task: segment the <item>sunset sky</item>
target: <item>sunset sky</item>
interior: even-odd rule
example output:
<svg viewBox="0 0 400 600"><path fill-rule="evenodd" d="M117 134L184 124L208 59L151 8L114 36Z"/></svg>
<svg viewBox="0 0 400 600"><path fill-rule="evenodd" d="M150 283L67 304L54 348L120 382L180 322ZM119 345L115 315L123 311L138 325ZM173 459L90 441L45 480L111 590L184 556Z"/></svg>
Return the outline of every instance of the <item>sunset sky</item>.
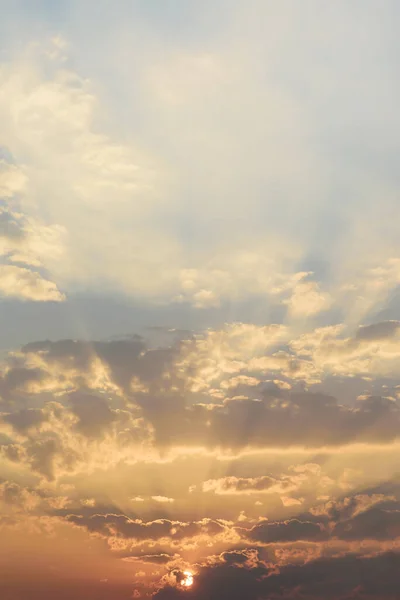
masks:
<svg viewBox="0 0 400 600"><path fill-rule="evenodd" d="M0 0L0 600L400 600L400 74L399 2L391 0Z"/></svg>

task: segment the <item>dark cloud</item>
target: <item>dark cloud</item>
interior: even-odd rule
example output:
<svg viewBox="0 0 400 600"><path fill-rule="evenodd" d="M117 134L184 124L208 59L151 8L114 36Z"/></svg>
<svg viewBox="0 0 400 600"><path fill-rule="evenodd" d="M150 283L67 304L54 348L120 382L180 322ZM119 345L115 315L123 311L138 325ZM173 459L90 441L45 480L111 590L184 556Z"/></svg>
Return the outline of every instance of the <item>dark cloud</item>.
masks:
<svg viewBox="0 0 400 600"><path fill-rule="evenodd" d="M393 337L397 332L400 326L400 322L393 320L391 321L384 321L365 326L361 326L359 327L355 336L355 340L360 341L371 341L380 340Z"/></svg>
<svg viewBox="0 0 400 600"><path fill-rule="evenodd" d="M13 444L9 443L10 444L4 444L0 445L0 454L3 458L8 460L12 462L22 462L25 456L25 451L23 447L17 444Z"/></svg>
<svg viewBox="0 0 400 600"><path fill-rule="evenodd" d="M257 551L250 549L245 549L240 551L231 551L222 553L220 558L229 565L242 565L248 562L253 560L257 555Z"/></svg>
<svg viewBox="0 0 400 600"><path fill-rule="evenodd" d="M205 519L195 522L187 522L174 521L166 519L160 519L148 522L144 522L138 519L134 520L124 515L118 514L109 514L103 515L97 514L87 517L80 515L69 514L65 517L66 521L85 528L92 533L97 533L105 537L109 537L114 536L126 539L139 540L157 540L163 538L168 538L172 540L180 540L201 535L214 536L222 533L227 529L225 525L217 521L209 519Z"/></svg>
<svg viewBox="0 0 400 600"><path fill-rule="evenodd" d="M82 372L87 371L95 359L100 359L109 370L112 381L126 393L130 395L130 384L133 377L138 377L146 383L150 383L161 380L163 372L170 366L175 354L173 348L165 348L147 349L145 341L140 335L134 335L128 339L105 341L98 341L88 342L76 340L68 340L35 342L23 346L22 353L26 355L33 354L40 354L41 360L50 365L57 364L62 367L72 368Z"/></svg>
<svg viewBox="0 0 400 600"><path fill-rule="evenodd" d="M266 575L268 572L264 567L260 568L247 569L234 566L223 565L221 566L202 569L195 577L195 582L191 589L187 591L180 588L172 587L166 587L158 591L153 597L157 600L173 600L181 598L191 598L195 599L206 598L210 600L231 600L238 599L255 600L259 595L260 587L258 578Z"/></svg>
<svg viewBox="0 0 400 600"><path fill-rule="evenodd" d="M64 471L72 471L80 458L78 453L74 450L64 446L62 442L58 436L54 436L50 434L50 437L45 437L33 442L26 447L26 454L32 469L36 471L50 480L55 479L57 472L56 465L57 459L61 459Z"/></svg>
<svg viewBox="0 0 400 600"><path fill-rule="evenodd" d="M19 504L21 499L22 493L21 486L13 482L7 481L0 485L0 499L7 504Z"/></svg>
<svg viewBox="0 0 400 600"><path fill-rule="evenodd" d="M285 398L230 399L221 404L210 406L198 405L180 408L180 403L169 403L168 419L154 418L151 414L146 413L155 428L158 441L166 445L178 444L201 445L209 447L242 448L247 446L264 447L279 447L302 446L310 447L337 446L355 442L387 443L400 437L400 408L398 403L379 397L362 402L356 408L340 405L334 398L321 394L304 393L300 394L287 394Z"/></svg>
<svg viewBox="0 0 400 600"><path fill-rule="evenodd" d="M398 596L400 580L400 553L387 553L368 558L363 558L351 555L330 559L320 559L301 565L289 565L277 571L272 565L267 565L261 561L257 565L246 568L241 565L227 564L201 568L196 575L194 585L188 590L168 586L161 589L153 596L158 600L176 600L185 598L192 600L207 598L211 600L254 600L258 599L273 600L283 599L302 600L348 600L352 598L362 600L372 597L381 600L395 600Z"/></svg>
<svg viewBox="0 0 400 600"><path fill-rule="evenodd" d="M26 433L27 431L40 425L47 420L47 415L40 409L22 409L13 413L5 414L1 417L4 422L10 424L17 432L22 433Z"/></svg>
<svg viewBox="0 0 400 600"><path fill-rule="evenodd" d="M230 476L216 480L208 480L203 483L202 488L204 492L213 491L218 494L243 493L263 492L269 489L278 483L277 479L266 475L254 478L239 478L234 476ZM281 482L282 486L286 485L289 486L291 482Z"/></svg>
<svg viewBox="0 0 400 600"><path fill-rule="evenodd" d="M283 568L280 574L272 577L264 582L266 589L271 591L273 598L281 594L285 597L291 593L293 597L328 598L339 600L358 590L354 597L360 599L369 594L379 598L391 598L398 593L399 585L400 554L392 553L387 553L369 558L363 558L352 555L348 555L334 559L322 559L302 565L290 566Z"/></svg>
<svg viewBox="0 0 400 600"><path fill-rule="evenodd" d="M43 342L27 345L9 361L2 383L3 395L13 400L2 414L4 438L0 454L41 476L42 489L47 485L43 477L61 486L81 470L90 474L87 484L83 474L78 485L86 491L82 501L77 487L63 504L61 492L50 498L10 481L2 485L3 504L11 514L43 515L71 532L112 549L125 568L153 570L190 564L190 552L196 573L192 590L166 586L155 595L167 598L252 599L346 600L375 594L369 571L386 573L389 582L378 600L388 600L394 588L396 555L387 555L383 564L355 556L342 555L369 540L374 552L396 546L394 540L400 539L399 504L380 489L332 500L334 470L323 470L315 456L309 464L284 466L278 462L273 468L245 459L240 470L233 465L206 470L189 482L181 477L173 493L168 489L175 462L153 468L146 464L142 471L149 480L110 501L106 491L98 495L99 469L109 458L101 449L112 447L112 461L119 466L138 449L139 459L149 450L162 452L176 446L238 451L245 448L336 447L355 442L386 444L400 436L400 405L394 398L365 395L349 407L331 395L255 385L256 377L246 386L246 377L229 379L229 393L241 392L244 397L226 396L224 401L206 390L196 396L191 391L192 375L179 367L179 345L149 350L141 338L104 342ZM325 504L310 508L309 489L328 479ZM172 496L176 502L148 511L155 496ZM238 494L228 512L223 499L201 493ZM295 495L293 506L280 507L286 493ZM236 509L245 494L256 494L248 505ZM192 482L196 487L190 510L187 490ZM139 506L128 501L137 494L144 500ZM266 494L265 510L258 500L257 494ZM210 546L219 558L206 557ZM84 498L88 498L92 505L82 506ZM128 477L136 468L124 471Z"/></svg>
<svg viewBox="0 0 400 600"><path fill-rule="evenodd" d="M0 206L0 237L6 238L14 244L21 242L26 236L23 225L18 217L6 208Z"/></svg>
<svg viewBox="0 0 400 600"><path fill-rule="evenodd" d="M247 386L241 383L241 397L228 397L220 404L206 391L202 392L202 401L196 403L190 387L196 368L180 366L180 341L171 346L147 349L143 338L136 336L128 339L92 343L70 340L35 342L22 347L22 356L30 359L40 357L41 369L28 368L24 363L11 364L0 385L3 395L21 392L43 381L54 380L63 389L71 387L81 394L70 395L71 409L79 419L78 430L91 437L101 434L111 423L114 417L106 397L100 398L95 389L97 378L90 373L95 367L95 361L101 361L113 384L120 390L125 400L132 409L139 408L142 415L153 427L156 446L190 445L236 449L246 447L337 446L355 442L387 443L400 437L400 405L398 401L380 396L367 396L354 407L342 404L332 396L323 393L301 392L268 388L264 384ZM357 334L365 339L368 334L364 331Z"/></svg>
<svg viewBox="0 0 400 600"><path fill-rule="evenodd" d="M144 340L136 335L133 339L125 340L119 340L108 342L97 342L93 343L93 350L100 359L110 368L112 377L115 383L124 390L129 390L129 385L132 378L136 373L141 359L141 355L146 349Z"/></svg>
<svg viewBox="0 0 400 600"><path fill-rule="evenodd" d="M316 515L320 519L325 518L329 521L337 523L343 521L349 520L359 514L364 513L374 506L380 507L380 509L397 507L398 500L392 495L388 495L384 493L386 488L384 486L375 488L371 494L365 493L330 501L310 509L312 515Z"/></svg>
<svg viewBox="0 0 400 600"><path fill-rule="evenodd" d="M14 398L14 396L28 391L29 387L32 383L42 382L46 378L46 373L42 370L38 368L28 368L21 366L14 366L8 370L4 376L0 380L0 396L5 400L9 400Z"/></svg>
<svg viewBox="0 0 400 600"><path fill-rule="evenodd" d="M70 523L106 538L117 537L125 540L153 542L168 538L168 543L180 541L202 535L208 537L222 535L224 539L234 539L240 537L243 545L253 544L261 546L302 542L324 543L337 540L345 542L368 540L379 542L389 542L400 538L400 502L391 497L359 495L341 500L328 502L300 515L296 518L274 521L262 520L251 527L210 518L194 521L183 522L179 520L167 518L159 518L149 521L144 521L132 513L128 516L117 512L117 507L109 505L83 506L71 513L71 508L51 509L47 514L56 515ZM241 563L249 559L249 553L245 559L241 549L239 555L228 553L223 555L225 561ZM125 556L139 559L143 556L128 551ZM160 547L156 554L165 554L164 550Z"/></svg>
<svg viewBox="0 0 400 600"><path fill-rule="evenodd" d="M89 437L93 437L98 438L114 423L117 417L115 411L111 410L107 402L104 398L92 395L77 392L69 395L69 400L72 412L79 420L76 427L80 432Z"/></svg>
<svg viewBox="0 0 400 600"><path fill-rule="evenodd" d="M143 418L152 426L156 447L183 446L202 446L210 448L279 447L301 446L310 447L337 446L353 443L388 443L400 437L400 403L390 398L375 396L364 397L354 407L341 404L333 397L322 393L281 391L260 391L258 398L229 398L218 404L209 396L209 402L191 403L189 394L185 393L185 382L179 373L167 369L172 365L170 348L144 352L140 341L128 342L110 346L105 343L96 350L109 365L115 384L124 388L125 398L130 411L140 410ZM63 370L68 366L82 374L73 383L77 391L69 396L71 410L78 419L77 431L90 437L100 437L116 418L108 397L87 391L89 350L87 346L68 341L50 346L50 350L39 350L52 353L52 360L61 360L59 377L68 377ZM9 370L2 388L24 387L33 381L38 382L45 377L41 371L18 368ZM39 413L21 413L18 417L8 416L8 421L22 427L39 417ZM142 388L130 390L132 377L138 377ZM130 349L128 356L119 362L119 356L123 354L127 344ZM35 344L36 351L40 347L47 348L49 343L45 342L40 346Z"/></svg>
<svg viewBox="0 0 400 600"><path fill-rule="evenodd" d="M400 501L393 496L386 496L382 494L359 494L354 496L328 502L300 515L294 520L275 523L266 522L255 526L247 535L251 540L264 542L285 541L285 534L287 541L298 541L339 540L348 542L365 540L386 541L392 541L400 537ZM282 531L282 537L278 537Z"/></svg>
<svg viewBox="0 0 400 600"><path fill-rule="evenodd" d="M62 449L57 439L48 439L46 440L41 440L31 445L29 449L29 456L33 469L36 470L46 476L50 480L54 478L54 460L57 454L59 454Z"/></svg>
<svg viewBox="0 0 400 600"><path fill-rule="evenodd" d="M263 522L255 526L244 535L251 540L264 543L287 542L291 542L300 540L311 541L319 541L327 538L327 534L318 523L314 523L309 521L306 522L295 519L279 522Z"/></svg>
<svg viewBox="0 0 400 600"><path fill-rule="evenodd" d="M379 506L375 506L354 516L350 519L342 521L336 525L332 532L332 536L337 537L343 540L364 540L369 539L382 540L393 540L400 537L400 502L388 502Z"/></svg>
<svg viewBox="0 0 400 600"><path fill-rule="evenodd" d="M75 392L59 398L64 402L45 401L43 408L17 410L0 415L0 422L10 426L18 435L18 440L12 440L13 434L6 430L11 438L4 441L18 441L18 443L4 443L1 447L2 454L11 461L23 463L48 479L53 479L61 473L70 472L78 465L84 465L86 460L87 442L94 443L101 442L106 436L113 441L116 452L122 451L128 447L132 448L148 436L148 428L145 422L137 417L137 409L124 410L119 408L112 408L109 403L103 396L82 392Z"/></svg>
<svg viewBox="0 0 400 600"><path fill-rule="evenodd" d="M42 341L32 342L27 344L21 348L21 352L26 355L33 354L39 354L44 361L50 364L58 363L65 367L69 366L79 370L87 370L93 357L92 345L87 342L76 340L68 340L53 341Z"/></svg>

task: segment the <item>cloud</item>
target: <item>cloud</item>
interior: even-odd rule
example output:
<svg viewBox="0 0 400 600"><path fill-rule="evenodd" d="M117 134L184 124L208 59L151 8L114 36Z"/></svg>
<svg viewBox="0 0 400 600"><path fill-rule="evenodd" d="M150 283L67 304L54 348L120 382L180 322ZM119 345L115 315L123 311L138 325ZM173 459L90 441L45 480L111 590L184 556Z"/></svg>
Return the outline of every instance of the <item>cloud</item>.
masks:
<svg viewBox="0 0 400 600"><path fill-rule="evenodd" d="M46 52L46 42L31 45L30 52L16 55L7 63L2 64L0 104L2 116L3 143L17 164L7 167L2 178L2 190L6 198L23 191L21 204L27 231L32 232L25 243L40 248L39 233L45 245L57 247L58 252L40 252L40 262L47 271L53 273L63 289L80 286L90 280L95 284L107 274L108 282L124 291L157 294L157 280L147 278L148 267L163 262L156 252L151 252L150 237L164 247L164 258L175 253L175 242L161 232L154 232L148 225L146 235L143 229L151 204L155 202L154 186L161 169L131 145L119 143L95 128L94 123L100 111L92 83L70 69L65 52L54 39L49 45L57 54ZM14 260L29 261L32 252L25 252L13 243ZM123 234L122 222L129 222L137 230L135 243L132 247L130 234ZM53 223L39 227L40 217L44 214L51 215ZM109 213L111 195L113 199L113 218ZM97 259L93 260L94 255L103 257L101 269ZM133 267L135 275L126 277ZM141 198L141 210L137 199Z"/></svg>
<svg viewBox="0 0 400 600"><path fill-rule="evenodd" d="M13 263L20 263L34 267L42 267L49 255L54 259L63 255L63 239L65 232L61 226L43 224L38 218L28 216L22 212L21 202L14 202L15 206L11 207L11 202L9 202L0 207L0 254L6 262Z"/></svg>
<svg viewBox="0 0 400 600"><path fill-rule="evenodd" d="M72 389L83 382L88 388L103 389L108 386L109 391L115 391L119 388L125 393L129 393L133 378L136 376L147 384L153 379L158 380L170 359L171 351L160 349L150 353L144 353L146 347L143 339L135 335L131 340L119 340L107 342L90 342L78 340L62 340L55 342L46 341L27 344L21 350L19 358L22 362L26 361L37 364L48 372L57 389Z"/></svg>
<svg viewBox="0 0 400 600"><path fill-rule="evenodd" d="M141 134L129 117L122 136L118 124L106 124L102 115L109 99L96 67L88 71L77 58L76 49L60 35L41 39L41 43L25 41L29 51L13 53L1 72L2 93L0 99L5 145L24 171L27 213L31 221L46 213L53 221L45 226L62 237L62 252L44 254L43 265L67 293L85 288L97 291L100 285L114 292L158 302L183 302L203 310L256 297L274 304L289 294L289 313L311 316L329 308L330 297L317 283L300 281L308 272L295 270L298 257L304 254L304 244L293 233L284 235L278 214L268 226L268 235L253 223L262 223L265 200L273 208L275 193L283 195L290 215L294 197L301 196L303 205L319 195L327 165L311 142L305 123L313 127L315 121L302 115L290 89L259 77L254 70L254 61L217 45L210 51L164 48L161 58L152 47L152 36L147 29L142 39L151 54L132 48L133 55L141 56L140 64L131 61L137 83L135 97L131 102L142 114ZM187 223L187 192L195 199L191 221L197 248L188 255L188 239L179 223ZM237 108L232 96L253 107L251 119ZM158 130L169 131L162 144L154 142ZM312 182L303 175L311 168L321 175ZM201 101L194 90L199 88L207 91L208 102ZM243 156L243 142L253 148L252 159ZM118 60L112 71L119 80L122 66ZM167 208L178 228L162 216ZM115 60L115 42L106 60ZM207 176L218 164L218 178ZM275 119L255 117L265 111ZM18 260L29 260L24 253L15 253ZM127 90L120 96L128 100L133 90ZM269 168L266 173L263 156L268 156ZM214 104L225 109L214 114ZM236 129L244 141L238 145ZM102 43L110 44L109 31ZM287 225L292 221L287 216L281 221ZM205 245L205 231L212 232ZM247 180L253 182L250 196ZM174 121L182 126L169 129ZM191 118L193 109L198 117ZM35 151L40 143L41 153Z"/></svg>
<svg viewBox="0 0 400 600"><path fill-rule="evenodd" d="M78 417L78 421L76 425L77 429L87 436L98 438L109 428L117 418L117 414L109 406L106 400L89 394L76 393L69 396L69 401L71 405L72 413Z"/></svg>
<svg viewBox="0 0 400 600"><path fill-rule="evenodd" d="M0 236L4 242L6 239L9 243L13 241L15 242L20 240L24 237L24 233L21 227L17 217L12 213L2 209L0 213ZM3 249L3 253L7 251L4 247Z"/></svg>
<svg viewBox="0 0 400 600"><path fill-rule="evenodd" d="M129 518L124 515L110 514L102 515L98 513L86 518L80 515L69 514L64 518L69 522L77 526L85 528L92 533L97 533L106 538L111 537L116 537L137 542L163 540L180 541L202 535L205 536L217 536L223 534L225 530L225 524L207 518L197 522L187 522L173 521L166 519L160 519L149 522L144 522L138 519L134 520Z"/></svg>
<svg viewBox="0 0 400 600"><path fill-rule="evenodd" d="M328 492L335 488L335 481L326 475L320 465L313 463L306 463L298 465L289 466L286 473L282 468L275 476L263 475L256 477L243 477L229 476L218 479L213 479L204 481L201 488L204 493L212 492L218 496L240 496L242 501L247 496L255 496L260 499L255 502L255 506L263 506L260 496L267 495L271 498L261 498L267 505L273 496L286 507L301 505L304 501L304 497L312 488L316 497L319 492Z"/></svg>
<svg viewBox="0 0 400 600"><path fill-rule="evenodd" d="M279 554L287 550L289 564L294 557L289 553L297 548L298 558L305 557L304 563L312 556L335 556L349 552L357 552L364 555L390 548L396 548L400 539L399 524L399 502L392 499L357 496L354 500L350 497L347 502L348 509L352 504L354 509L339 513L326 513L318 509L303 513L297 518L273 521L262 518L257 520L237 518L236 522L217 519L204 518L198 521L181 521L163 518L147 521L122 514L106 512L97 513L92 509L85 514L72 514L67 508L57 512L65 521L107 540L112 550L120 553L132 560L141 560L157 548L157 553L164 555L166 547L180 554L197 547L213 547L232 548L232 543L244 548L251 544L255 547ZM254 552L243 558L223 555L225 562L238 563L251 562ZM134 548L142 548L140 555ZM159 562L168 562L164 556ZM313 548L303 545L314 544ZM280 564L286 563L282 558ZM303 553L308 548L310 552Z"/></svg>
<svg viewBox="0 0 400 600"><path fill-rule="evenodd" d="M318 600L322 597L333 600L346 600L350 598L359 598L363 600L372 597L377 597L387 600L394 600L398 587L398 571L400 564L400 555L395 553L388 553L366 558L360 558L350 554L339 558L313 560L302 566L289 565L281 568L277 571L260 560L250 568L245 568L241 565L228 564L202 568L196 576L195 584L192 589L184 592L177 588L169 587L162 588L154 595L157 600L174 600L178 598L190 598L217 597L223 599L249 598L248 599L289 597L294 599L307 598Z"/></svg>
<svg viewBox="0 0 400 600"><path fill-rule="evenodd" d="M108 406L103 398L87 394L77 393L63 398L65 404L53 401L45 403L42 408L17 410L0 414L0 432L4 431L7 436L7 443L2 447L7 456L11 452L10 459L19 462L24 467L51 480L83 470L85 471L117 464L122 460L135 462L135 451L140 457L143 452L142 443L150 439L147 425L136 418L132 412Z"/></svg>
<svg viewBox="0 0 400 600"><path fill-rule="evenodd" d="M394 496L390 496L380 493L376 493L371 495L365 494L360 494L350 497L346 497L339 500L331 501L313 508L309 510L313 515L320 516L326 516L331 520L337 522L341 522L352 518L368 510L375 505L390 502L396 498Z"/></svg>
<svg viewBox="0 0 400 600"><path fill-rule="evenodd" d="M358 329L355 336L344 336L344 325L322 327L306 333L290 341L290 347L293 352L311 361L316 372L321 372L350 377L358 376L367 377L396 377L396 372L399 359L399 341L396 333L397 328L394 322L382 322Z"/></svg>
<svg viewBox="0 0 400 600"><path fill-rule="evenodd" d="M307 527L310 523L315 529L315 541L322 540L358 541L365 543L368 539L380 542L387 541L394 541L400 539L400 501L394 496L387 496L383 494L357 494L353 496L331 501L323 505L312 507L309 512L301 515L302 520L308 518L308 522L297 520L275 523L266 522L255 526L248 535L250 539L270 543L275 541L274 535L287 530L290 537L293 529L296 540L313 540Z"/></svg>
<svg viewBox="0 0 400 600"><path fill-rule="evenodd" d="M359 17L356 9L332 8L326 40L318 36L326 15L314 11L312 24L301 10L280 8L270 20L268 9L257 2L257 10L269 33L261 35L253 14L220 1L216 20L209 8L203 9L202 27L195 7L184 13L191 42L183 34L168 36L177 16L172 9L162 10L159 16L140 5L131 10L121 7L124 25L106 7L97 15L99 30L92 34L91 53L81 35L81 20L90 22L91 15L74 4L68 11L68 25L38 11L44 27L31 27L29 13L7 16L6 22L21 23L21 43L16 46L6 23L3 27L8 59L2 63L0 103L4 143L17 164L9 168L1 189L25 192L24 215L33 219L50 218L44 226L64 231L61 257L46 253L42 265L67 295L79 290L102 291L157 303L181 302L210 311L251 301L266 314L279 307L284 318L297 320L319 317L329 320L328 308L344 312L345 321L359 324L362 317L387 300L388 294L399 284L396 230L389 216L396 205L396 175L390 160L383 168L375 147L359 144L360 127L366 136L377 137L389 156L393 156L396 127L388 116L395 112L398 90L389 74L396 71L395 53L386 51L392 18L389 11L381 11L382 29L376 30L374 10L366 8L366 26L374 39L383 41L372 51L358 29ZM307 96L299 92L297 73L303 71L308 82L324 79L324 86L309 86ZM326 265L326 280L305 281L311 270L308 263ZM336 44L343 22L348 22L350 46ZM353 75L361 56L368 78L356 81ZM335 113L328 118L331 94L336 94ZM336 200L343 192L348 199L346 206ZM277 81L273 74L282 68L282 78ZM306 34L296 43L298 28ZM321 153L321 143L331 150ZM344 122L346 135L339 134ZM361 114L359 98L364 98Z"/></svg>
<svg viewBox="0 0 400 600"><path fill-rule="evenodd" d="M353 335L343 324L319 327L300 334L288 326L278 325L263 327L238 323L230 324L218 330L212 330L185 343L181 351L182 357L181 366L189 369L193 380L193 390L199 390L218 387L222 379L257 375L260 381L282 377L296 382L303 381L309 385L321 382L328 375L347 377L391 377L395 380L399 362L399 338L397 334L396 322L390 321L361 327ZM392 335L378 334L379 331L390 333ZM378 336L375 340L372 336L374 330ZM228 385L225 381L223 387Z"/></svg>
<svg viewBox="0 0 400 600"><path fill-rule="evenodd" d="M2 260L0 267L0 296L35 301L65 301L65 296L58 288L54 281L50 280L41 272L32 270L32 267L43 267L42 258L50 254L55 258L62 254L61 245L62 228L42 224L37 218L27 216L21 207L20 197L26 190L28 178L21 168L0 159L0 256ZM8 263L21 263L26 266L18 266Z"/></svg>
<svg viewBox="0 0 400 600"><path fill-rule="evenodd" d="M162 554L158 554L148 555L142 554L138 556L126 557L121 560L128 562L134 562L132 563L139 562L159 564L166 564L179 558L179 555L175 554L173 555L165 553L160 553Z"/></svg>
<svg viewBox="0 0 400 600"><path fill-rule="evenodd" d="M38 389L40 390L43 385L43 380L46 379L46 373L39 368L20 366L16 364L10 368L6 368L2 375L0 382L0 392L3 399L7 400L13 397L14 394L32 392Z"/></svg>
<svg viewBox="0 0 400 600"><path fill-rule="evenodd" d="M333 396L319 392L286 389L272 384L271 374L255 369L255 361L276 356L274 349L285 332L280 326L259 328L246 325L236 324L224 330L208 332L194 340L178 340L169 347L147 348L143 337L105 342L88 342L69 340L30 343L6 358L0 383L0 393L7 402L20 400L28 394L31 400L43 393L57 395L57 404L47 401L45 408L38 409L51 416L51 425L38 436L44 439L53 430L53 441L58 438L57 447L72 449L70 456L84 454L84 438L100 441L113 461L128 454L130 445L136 448L143 443L155 451L177 448L205 448L211 451L239 452L244 449L277 448L325 448L342 447L349 444L387 444L395 442L400 434L400 410L398 401L392 396L361 395L353 406L342 403ZM308 340L303 336L290 343L297 348L315 348L316 340L322 338L317 356L327 357L323 349L330 339L332 351L340 358L342 349L362 344L361 351L373 352L369 342L332 338L332 332L316 330ZM16 433L23 434L22 425L28 430L32 419L40 419L39 412L25 412L18 416L18 409L10 411L4 422L15 426ZM214 487L215 491L233 491L234 486L220 480ZM247 493L261 481L249 478ZM238 487L246 488L246 478L239 479ZM282 483L278 481L276 491L283 490Z"/></svg>
<svg viewBox="0 0 400 600"><path fill-rule="evenodd" d="M385 540L394 540L400 537L400 502L387 502L386 506L375 506L357 514L350 519L342 521L334 527L332 534L343 540L364 540L368 539Z"/></svg>
<svg viewBox="0 0 400 600"><path fill-rule="evenodd" d="M288 306L290 316L295 318L304 317L308 317L329 309L332 303L332 300L328 294L321 292L318 283L311 281L300 281L296 285L290 298L282 302Z"/></svg>
<svg viewBox="0 0 400 600"><path fill-rule="evenodd" d="M20 298L24 300L59 302L65 300L65 296L58 289L54 282L44 279L39 273L31 271L25 268L9 265L0 265L0 294L6 297L13 297Z"/></svg>
<svg viewBox="0 0 400 600"><path fill-rule="evenodd" d="M258 560L258 555L257 550L245 549L241 551L231 551L222 553L219 558L224 562L230 565L246 565L251 567L254 562Z"/></svg>
<svg viewBox="0 0 400 600"><path fill-rule="evenodd" d="M0 484L0 501L12 508L15 511L19 510L30 511L36 509L43 499L40 496L36 491L21 487L21 486L16 483L7 481Z"/></svg>
<svg viewBox="0 0 400 600"><path fill-rule="evenodd" d="M1 415L2 421L10 425L19 433L24 433L41 425L45 421L47 420L46 414L40 409L22 409L15 412Z"/></svg>
<svg viewBox="0 0 400 600"><path fill-rule="evenodd" d="M400 327L400 322L396 321L385 321L364 326L360 326L357 331L355 337L356 340L374 341L381 340L387 338L391 338L395 336L399 327Z"/></svg>
<svg viewBox="0 0 400 600"><path fill-rule="evenodd" d="M326 536L320 525L312 522L305 522L295 519L277 523L265 522L255 526L246 534L250 541L267 543L282 542L291 542L300 540L313 541L323 540Z"/></svg>
<svg viewBox="0 0 400 600"><path fill-rule="evenodd" d="M239 373L246 368L248 362L252 359L266 354L269 348L284 340L287 335L287 328L281 325L274 325L259 327L253 324L239 323L232 323L219 330L209 330L191 340L183 342L181 351L182 357L179 363L180 367L192 373L192 391L199 391L206 390L225 376Z"/></svg>
<svg viewBox="0 0 400 600"><path fill-rule="evenodd" d="M150 498L156 502L163 504L167 503L173 503L175 500L172 498L171 498L164 496L153 496Z"/></svg>
<svg viewBox="0 0 400 600"><path fill-rule="evenodd" d="M27 179L22 169L15 165L11 164L2 158L0 160L0 199L11 199L17 194L23 192L26 184Z"/></svg>
<svg viewBox="0 0 400 600"><path fill-rule="evenodd" d="M256 478L239 478L231 476L216 480L208 480L202 483L202 488L203 492L213 492L220 495L240 494L269 493L275 489L280 489L279 482L274 478L267 476L263 476Z"/></svg>
<svg viewBox="0 0 400 600"><path fill-rule="evenodd" d="M328 447L341 446L352 443L390 443L399 437L399 408L393 401L380 398L353 408L341 405L333 398L322 394L298 393L286 398L266 397L255 400L249 399L230 399L221 404L214 404L208 407L201 405L182 408L177 407L166 422L148 416L156 430L158 440L169 447L171 444L233 449L248 448Z"/></svg>

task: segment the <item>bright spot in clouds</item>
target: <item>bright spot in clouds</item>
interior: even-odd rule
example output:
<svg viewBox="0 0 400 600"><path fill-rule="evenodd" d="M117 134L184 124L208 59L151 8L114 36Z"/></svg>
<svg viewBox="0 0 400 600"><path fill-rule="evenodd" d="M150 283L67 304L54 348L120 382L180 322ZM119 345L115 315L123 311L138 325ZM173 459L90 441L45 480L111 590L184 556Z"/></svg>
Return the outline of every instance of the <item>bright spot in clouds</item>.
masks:
<svg viewBox="0 0 400 600"><path fill-rule="evenodd" d="M193 574L189 571L184 571L184 579L182 580L182 584L184 587L188 587L192 586L193 582Z"/></svg>

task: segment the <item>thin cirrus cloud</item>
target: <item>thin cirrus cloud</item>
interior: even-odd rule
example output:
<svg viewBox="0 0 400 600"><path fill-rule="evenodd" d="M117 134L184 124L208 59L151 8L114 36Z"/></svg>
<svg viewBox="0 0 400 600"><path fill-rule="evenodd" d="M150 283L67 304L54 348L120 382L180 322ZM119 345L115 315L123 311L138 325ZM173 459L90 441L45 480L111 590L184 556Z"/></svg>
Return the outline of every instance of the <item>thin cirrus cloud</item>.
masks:
<svg viewBox="0 0 400 600"><path fill-rule="evenodd" d="M399 590L400 494L398 459L400 444L400 315L398 301L400 266L397 219L399 119L397 8L392 1L338 3L205 0L201 3L118 1L115 7L70 1L32 5L24 0L2 7L0 74L0 566L1 598L189 599L201 598L395 600Z"/></svg>

